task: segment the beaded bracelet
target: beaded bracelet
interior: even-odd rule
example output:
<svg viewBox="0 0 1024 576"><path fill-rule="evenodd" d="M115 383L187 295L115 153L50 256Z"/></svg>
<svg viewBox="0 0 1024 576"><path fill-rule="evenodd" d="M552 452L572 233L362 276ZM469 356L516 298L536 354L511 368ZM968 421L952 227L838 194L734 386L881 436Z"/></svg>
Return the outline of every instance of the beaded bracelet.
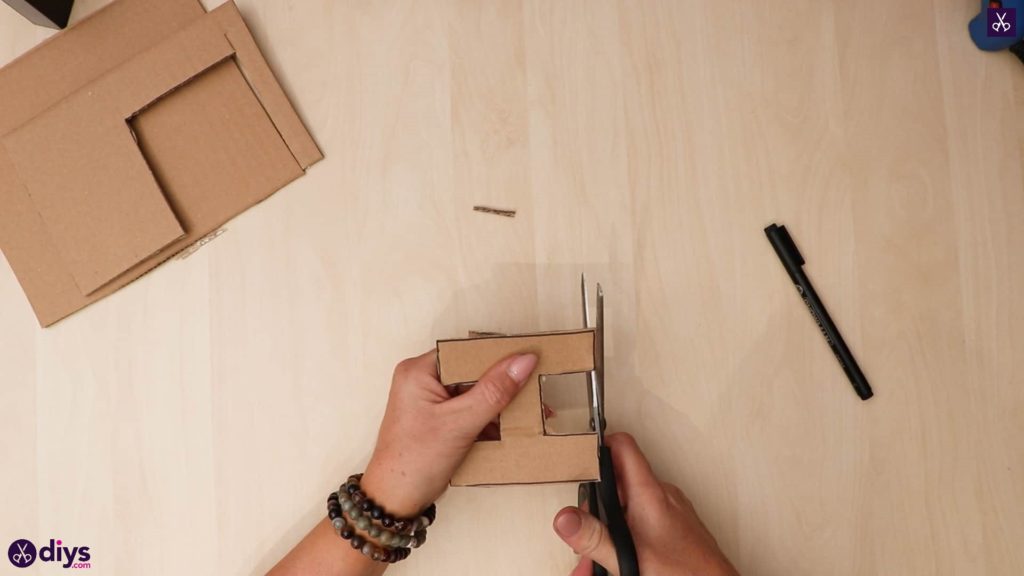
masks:
<svg viewBox="0 0 1024 576"><path fill-rule="evenodd" d="M425 541L425 534L420 538L410 535L402 535L374 523L369 515L364 513L342 494L339 494L340 504L343 515L347 515L348 519L355 527L368 533L370 537L377 539L383 545L397 547L417 547Z"/></svg>
<svg viewBox="0 0 1024 576"><path fill-rule="evenodd" d="M436 520L436 505L432 504L414 518L396 518L388 513L365 494L360 487L361 473L350 477L336 492L329 495L327 505L329 518L336 532L342 538L350 541L351 546L375 561L393 563L406 559L411 553L411 549L420 547L426 540L426 529ZM356 533L356 529L362 530L369 538L376 539L379 546L365 537Z"/></svg>
<svg viewBox="0 0 1024 576"><path fill-rule="evenodd" d="M346 522L344 511L341 506L338 493L331 493L327 500L328 516L336 533L342 538L349 541L351 546L373 560L388 563L394 563L405 559L411 554L411 549L406 547L395 547L391 548L384 546L379 547L356 532L356 528L361 528L365 524L359 520L368 520L365 516L360 515L354 518L350 517L355 525ZM377 526L368 526L366 530L369 536L376 538L382 533ZM356 508L351 508L350 514Z"/></svg>
<svg viewBox="0 0 1024 576"><path fill-rule="evenodd" d="M362 511L370 515L373 520L380 521L381 525L387 528L393 528L399 534L408 534L413 535L424 530L436 520L436 504L431 504L417 516L410 518L396 518L386 512L362 491L360 483L363 474L357 474L349 477L347 481L339 491L339 494L346 493L350 496L351 501Z"/></svg>

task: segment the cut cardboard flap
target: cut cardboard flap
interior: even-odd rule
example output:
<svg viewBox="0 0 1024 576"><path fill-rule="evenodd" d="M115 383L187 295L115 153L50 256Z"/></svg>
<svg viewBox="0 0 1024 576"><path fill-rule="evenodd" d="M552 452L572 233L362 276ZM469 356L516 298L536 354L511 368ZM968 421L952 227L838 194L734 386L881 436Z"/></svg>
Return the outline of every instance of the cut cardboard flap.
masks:
<svg viewBox="0 0 1024 576"><path fill-rule="evenodd" d="M513 354L535 353L538 357L538 363L530 378L516 397L502 413L500 419L501 440L495 441L478 441L451 480L454 486L591 481L599 478L597 438L595 433L552 436L545 435L539 379L543 375L567 374L594 370L594 330L583 330L514 336L489 337L437 341L438 372L442 384L447 386L475 382L495 363Z"/></svg>
<svg viewBox="0 0 1024 576"><path fill-rule="evenodd" d="M263 58L232 1L206 14L196 0L118 0L0 71L0 96L11 96L0 115L0 244L44 327L126 285L300 175L322 157ZM53 90L40 99L33 96L40 87Z"/></svg>

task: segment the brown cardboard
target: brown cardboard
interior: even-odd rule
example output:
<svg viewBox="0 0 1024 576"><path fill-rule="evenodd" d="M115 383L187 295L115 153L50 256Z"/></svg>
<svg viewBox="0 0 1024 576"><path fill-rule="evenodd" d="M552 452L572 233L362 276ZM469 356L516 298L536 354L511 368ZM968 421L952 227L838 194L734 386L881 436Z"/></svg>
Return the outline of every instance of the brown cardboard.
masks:
<svg viewBox="0 0 1024 576"><path fill-rule="evenodd" d="M294 179L322 157L266 63L233 2L206 13L195 0L119 0L0 70L0 237L0 244L44 327L121 288Z"/></svg>
<svg viewBox="0 0 1024 576"><path fill-rule="evenodd" d="M82 294L89 294L143 259L184 235L134 138L128 120L146 106L233 54L233 49L224 34L216 34L208 18L81 89L2 139L3 143L27 191Z"/></svg>
<svg viewBox="0 0 1024 576"><path fill-rule="evenodd" d="M438 368L441 383L447 386L475 382L496 362L513 354L533 353L538 355L538 365L520 393L503 412L500 419L501 441L478 441L451 481L454 486L591 481L599 479L597 438L594 433L575 435L545 436L539 380L542 375L561 374L591 371L594 367L594 330L579 330L528 335L488 337L437 341Z"/></svg>

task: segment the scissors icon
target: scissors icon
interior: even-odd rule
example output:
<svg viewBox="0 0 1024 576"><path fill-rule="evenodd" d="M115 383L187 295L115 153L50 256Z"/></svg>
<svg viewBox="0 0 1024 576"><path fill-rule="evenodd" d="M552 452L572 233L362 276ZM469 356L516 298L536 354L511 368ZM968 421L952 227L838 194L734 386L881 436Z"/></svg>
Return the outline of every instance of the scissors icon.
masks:
<svg viewBox="0 0 1024 576"><path fill-rule="evenodd" d="M1005 21L1004 19L1007 13L1005 12L996 12L996 17L998 18L998 22L992 23L991 27L994 31L999 32L1008 32L1011 28L1011 24Z"/></svg>
<svg viewBox="0 0 1024 576"><path fill-rule="evenodd" d="M599 481L580 484L578 492L579 508L597 516L607 527L617 555L619 576L639 576L639 567L635 545L618 495L617 482L610 449L604 442L604 321L603 290L598 283L595 331L594 370L588 373L591 416L590 427L596 432L598 443ZM584 327L590 327L589 300L585 275L581 280ZM593 568L593 576L608 576L608 570L595 562Z"/></svg>
<svg viewBox="0 0 1024 576"><path fill-rule="evenodd" d="M28 565L32 563L34 558L33 554L27 551L28 543L21 544L20 542L15 545L18 547L19 551L11 556L11 560L18 565Z"/></svg>

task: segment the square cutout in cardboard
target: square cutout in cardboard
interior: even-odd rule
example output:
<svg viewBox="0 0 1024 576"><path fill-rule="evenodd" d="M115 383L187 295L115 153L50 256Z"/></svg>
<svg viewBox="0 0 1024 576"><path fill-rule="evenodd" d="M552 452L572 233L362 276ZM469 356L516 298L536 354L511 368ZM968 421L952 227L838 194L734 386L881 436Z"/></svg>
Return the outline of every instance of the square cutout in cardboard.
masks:
<svg viewBox="0 0 1024 576"><path fill-rule="evenodd" d="M589 374L584 372L562 374L540 375L539 382L545 435L558 436L592 433L591 423L590 388Z"/></svg>

